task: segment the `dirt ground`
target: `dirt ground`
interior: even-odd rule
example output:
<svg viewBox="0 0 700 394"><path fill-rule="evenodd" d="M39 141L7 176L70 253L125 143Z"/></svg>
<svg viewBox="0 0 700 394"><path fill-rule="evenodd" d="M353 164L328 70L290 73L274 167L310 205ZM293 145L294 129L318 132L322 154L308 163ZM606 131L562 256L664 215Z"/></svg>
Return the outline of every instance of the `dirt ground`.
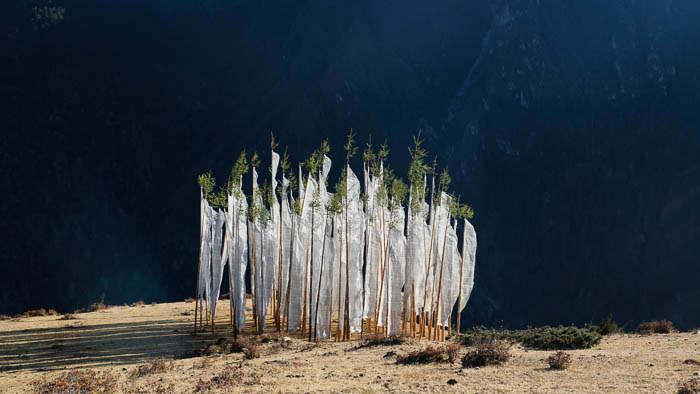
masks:
<svg viewBox="0 0 700 394"><path fill-rule="evenodd" d="M34 392L36 380L50 381L71 370L91 370L108 373L116 379L109 387L118 392L192 392L196 391L237 392L465 392L473 393L502 392L676 392L678 383L698 376L700 365L683 362L689 359L700 359L700 335L690 333L644 336L626 334L605 337L594 349L570 351L574 362L569 369L562 371L549 370L545 359L552 351L532 351L516 346L511 349L512 359L504 366L463 369L459 363L410 366L396 365L391 352L401 354L435 344L426 340L416 340L396 346L353 349L359 342L327 342L316 345L294 336L282 346L274 341L260 345L261 357L248 360L240 353L199 357L197 351L220 338L229 336L228 301L219 302L216 330L192 336L194 303L177 303L111 308L89 313L76 314L76 320L60 320L60 316L42 316L0 321L0 393ZM168 360L168 370L133 378L138 367L161 358ZM270 333L275 328L269 323Z"/></svg>

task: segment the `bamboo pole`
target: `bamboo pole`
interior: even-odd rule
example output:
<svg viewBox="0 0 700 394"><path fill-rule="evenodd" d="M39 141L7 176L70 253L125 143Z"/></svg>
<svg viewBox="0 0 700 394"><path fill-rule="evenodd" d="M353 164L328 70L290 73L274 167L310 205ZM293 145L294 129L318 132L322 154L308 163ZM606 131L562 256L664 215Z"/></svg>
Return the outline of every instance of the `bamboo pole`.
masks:
<svg viewBox="0 0 700 394"><path fill-rule="evenodd" d="M205 214L203 210L201 210L200 215L200 246L199 259L197 271L196 295L195 304L194 334L196 335L197 331L197 318L199 302L199 288L200 276L202 257L202 246L203 236L204 222L203 215ZM200 198L201 196L201 187L200 189ZM201 321L201 315L200 318Z"/></svg>
<svg viewBox="0 0 700 394"><path fill-rule="evenodd" d="M255 242L256 240L256 234L255 227L254 222L249 222L252 224L251 228L252 232L252 251L251 268L249 271L249 275L251 282L252 307L253 318L257 333L258 329L258 323L256 291L254 272L255 272L256 248Z"/></svg>
<svg viewBox="0 0 700 394"><path fill-rule="evenodd" d="M346 255L345 296L344 325L343 335L345 339L350 340L349 303L349 250L350 236L348 218L349 213L348 208L349 210L348 182L350 169L349 164L346 164L345 201L345 228L346 240L345 244L346 248Z"/></svg>
<svg viewBox="0 0 700 394"><path fill-rule="evenodd" d="M314 332L314 341L318 341L317 337L318 331L318 313L320 298L322 278L323 273L324 261L325 248L326 234L325 227L324 230L324 235L322 245L321 258L320 265L319 280L317 290L317 296L314 317L315 315ZM327 226L327 222L325 225Z"/></svg>
<svg viewBox="0 0 700 394"><path fill-rule="evenodd" d="M457 316L456 331L458 335L460 332L461 312L460 308L461 306L462 292L463 275L464 263L464 256L466 252L464 247L465 243L463 242L460 271L459 288L459 294L457 304Z"/></svg>
<svg viewBox="0 0 700 394"><path fill-rule="evenodd" d="M281 310L282 284L283 280L282 277L283 268L282 270L283 254L283 231L282 208L282 201L280 201L279 208L279 221L280 225L279 236L279 247L278 270L278 280L276 312L276 317L277 331L281 333ZM282 195L281 198L285 198Z"/></svg>
<svg viewBox="0 0 700 394"><path fill-rule="evenodd" d="M412 292L411 297L411 305L410 309L411 323L411 329L412 337L416 338L415 337L416 333L416 324L415 303L415 284L413 281L411 291Z"/></svg>
<svg viewBox="0 0 700 394"><path fill-rule="evenodd" d="M441 298L442 280L443 277L444 259L446 247L446 237L447 229L449 226L449 216L446 220L446 225L444 233L443 248L441 259L440 273L439 277L438 286L437 300L436 305L434 311L434 325L437 327L439 316L439 311Z"/></svg>
<svg viewBox="0 0 700 394"><path fill-rule="evenodd" d="M296 217L296 213L294 213L292 217L292 224L290 234L290 252L289 261L288 282L286 290L285 305L285 311L286 332L289 332L289 318L290 298L290 294L291 280L293 259L294 249L294 233Z"/></svg>
<svg viewBox="0 0 700 394"><path fill-rule="evenodd" d="M340 338L342 330L340 324L340 318L342 310L341 309L341 302L342 294L341 290L342 282L342 251L339 254L338 279L338 323L336 329L336 336L335 338L336 342L340 341ZM339 249L343 250L342 249L343 236L343 232L341 230L339 233Z"/></svg>
<svg viewBox="0 0 700 394"><path fill-rule="evenodd" d="M263 289L256 289L259 291L261 298L259 296L261 307L265 302L264 267L263 257L264 249L264 238L262 229L261 227L260 238L260 266L258 271L260 272L260 283ZM258 330L258 334L264 334L264 324L267 314L267 313L261 316L259 313L262 311L258 311Z"/></svg>
<svg viewBox="0 0 700 394"><path fill-rule="evenodd" d="M435 187L434 180L434 174L432 180L432 186L433 192L431 195L431 207L430 205L431 213L430 219L431 225L431 234L430 245L428 255L428 259L426 269L425 285L424 289L423 308L423 312L426 314L423 325L423 335L427 335L429 337L430 333L430 329L429 320L427 314L425 310L427 298L428 280L429 280L430 266L432 262L432 253L435 234L435 221L436 207L434 203L434 191ZM434 285L434 279L433 282Z"/></svg>
<svg viewBox="0 0 700 394"><path fill-rule="evenodd" d="M308 286L309 276L308 274L309 270L309 251L307 248L306 255L305 268L304 291L303 301L302 308L302 319L300 323L302 338L305 334L306 330L306 320L308 313L306 305L307 301Z"/></svg>
<svg viewBox="0 0 700 394"><path fill-rule="evenodd" d="M309 290L309 300L311 303L311 297L313 297L313 257L314 235L314 205L312 201L311 220L311 234L310 257L311 262L310 265ZM311 314L310 305L309 303L308 329L309 341L312 341L312 321ZM320 184L318 187L320 188Z"/></svg>

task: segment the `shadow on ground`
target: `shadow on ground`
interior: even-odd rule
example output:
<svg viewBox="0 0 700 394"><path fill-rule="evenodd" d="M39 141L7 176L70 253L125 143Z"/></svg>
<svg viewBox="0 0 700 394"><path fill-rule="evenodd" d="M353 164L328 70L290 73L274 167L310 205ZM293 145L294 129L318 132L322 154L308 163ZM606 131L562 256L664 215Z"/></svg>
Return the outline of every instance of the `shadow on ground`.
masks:
<svg viewBox="0 0 700 394"><path fill-rule="evenodd" d="M27 329L20 331L0 332L0 371L7 372L23 370L45 371L78 367L89 367L128 364L137 363L156 358L177 358L187 356L197 351L208 338L192 335L192 326L183 320L160 320L139 322L96 325L82 325L70 322L67 326L56 328Z"/></svg>

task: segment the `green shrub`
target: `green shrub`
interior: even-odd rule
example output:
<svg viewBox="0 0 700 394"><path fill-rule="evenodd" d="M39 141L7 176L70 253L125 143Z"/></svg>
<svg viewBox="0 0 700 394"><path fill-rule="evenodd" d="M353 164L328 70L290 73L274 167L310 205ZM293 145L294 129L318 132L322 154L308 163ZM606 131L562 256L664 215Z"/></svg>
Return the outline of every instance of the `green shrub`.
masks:
<svg viewBox="0 0 700 394"><path fill-rule="evenodd" d="M466 347L482 344L490 343L496 340L515 342L513 339L513 331L505 330L488 329L484 327L473 327L472 329L468 329L463 333L459 342Z"/></svg>
<svg viewBox="0 0 700 394"><path fill-rule="evenodd" d="M608 315L608 317L602 320L598 326L592 325L591 324L590 329L594 330L600 334L604 336L608 335L621 333L624 331L613 318L612 315Z"/></svg>
<svg viewBox="0 0 700 394"><path fill-rule="evenodd" d="M599 343L602 337L599 333L588 328L565 327L561 326L557 327L552 327L547 326L539 328L533 328L513 333L513 339L527 347L540 350L579 349L591 348Z"/></svg>

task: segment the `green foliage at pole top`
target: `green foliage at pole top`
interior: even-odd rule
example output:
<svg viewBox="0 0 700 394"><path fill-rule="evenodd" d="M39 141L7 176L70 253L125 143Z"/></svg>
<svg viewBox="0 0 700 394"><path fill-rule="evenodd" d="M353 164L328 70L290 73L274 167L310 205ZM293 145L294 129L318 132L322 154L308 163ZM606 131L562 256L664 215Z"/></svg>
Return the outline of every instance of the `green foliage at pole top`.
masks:
<svg viewBox="0 0 700 394"><path fill-rule="evenodd" d="M380 149L377 155L378 160L381 162L385 161L388 157L389 153L388 141L386 139L385 141L380 147Z"/></svg>
<svg viewBox="0 0 700 394"><path fill-rule="evenodd" d="M463 218L471 219L474 215L474 211L472 207L467 204L460 204L460 197L455 197L453 194L451 197L450 214L453 218L458 219L465 219Z"/></svg>
<svg viewBox="0 0 700 394"><path fill-rule="evenodd" d="M421 211L426 192L425 178L428 174L439 179L439 186L431 191L435 205L440 205L442 192L448 192L451 181L448 169L443 169L438 177L436 156L431 165L426 163L428 152L423 146L424 141L421 137L422 131L417 134L413 139L413 147L408 148L411 160L408 172L409 189L403 179L398 179L388 164L381 173L382 168L389 155L388 141L385 141L376 152L370 137L361 157L375 179L379 180L376 191L377 203L382 207L393 209L405 206L408 193L412 190L411 211L414 214ZM198 182L207 201L214 208L227 207L227 197L231 194L239 193L241 177L249 171L248 164L257 169L261 163L261 157L255 152L248 162L246 151L242 151L232 169L227 183L222 185L216 193L216 181L211 171L198 176ZM302 165L309 171L298 180L292 170L287 148L280 160L281 171L289 182L290 194L298 187L298 182L306 182L309 176L316 177L330 148L326 139ZM256 188L250 197L249 216L253 221L270 221L270 214L268 207L272 204L273 192L281 193L281 187L273 191L267 182L261 189ZM332 200L326 202L329 213L336 213L345 204L347 184L347 167L342 171ZM461 204L458 199L452 199L449 209L453 218L471 218L475 215L473 208L465 204ZM357 154L356 135L351 128L344 147L348 161ZM291 206L294 212L301 215L303 195L298 197ZM312 206L321 206L320 185L313 193ZM276 149L279 145L271 133L271 148ZM363 194L359 197L366 203L369 197Z"/></svg>
<svg viewBox="0 0 700 394"><path fill-rule="evenodd" d="M254 168L258 168L260 165L260 158L257 152L254 152L254 153L251 159L251 164L253 167Z"/></svg>
<svg viewBox="0 0 700 394"><path fill-rule="evenodd" d="M259 186L257 192L263 201L262 203L258 203L255 194L252 198L249 210L249 217L253 222L257 222L265 225L271 220L271 215L265 203L266 202L270 203L271 189L266 179L263 184Z"/></svg>
<svg viewBox="0 0 700 394"><path fill-rule="evenodd" d="M439 188L440 192L446 192L448 189L449 185L451 182L451 178L449 174L449 171L447 167L445 167L442 172L439 179Z"/></svg>
<svg viewBox="0 0 700 394"><path fill-rule="evenodd" d="M318 173L319 168L323 163L324 157L330 150L330 145L328 144L328 140L324 140L319 148L315 150L312 154L303 164L304 166L312 177L316 177Z"/></svg>
<svg viewBox="0 0 700 394"><path fill-rule="evenodd" d="M390 191L391 199L396 205L401 206L405 202L408 192L408 187L404 181L400 178L395 178L392 182Z"/></svg>
<svg viewBox="0 0 700 394"><path fill-rule="evenodd" d="M403 204L406 200L406 197L408 193L408 187L404 181L400 178L394 178L391 183L390 194L390 198L388 202L390 212L392 213L390 222L389 224L390 228L395 228L399 223L399 215L395 212L403 209Z"/></svg>
<svg viewBox="0 0 700 394"><path fill-rule="evenodd" d="M210 195L209 199L210 205L214 208L225 208L228 206L227 195L227 189L225 185L222 185L219 191Z"/></svg>
<svg viewBox="0 0 700 394"><path fill-rule="evenodd" d="M378 182L378 186L376 192L376 200L379 205L385 207L389 207L390 201L391 188L395 177L394 171L387 166L384 170L382 175L381 182Z"/></svg>
<svg viewBox="0 0 700 394"><path fill-rule="evenodd" d="M295 200L292 206L293 211L298 215L301 215L302 211L301 200L301 198Z"/></svg>
<svg viewBox="0 0 700 394"><path fill-rule="evenodd" d="M376 155L373 149L373 147L371 139L371 135L370 134L369 139L370 140L366 143L366 147L363 153L363 162L370 164L376 160Z"/></svg>
<svg viewBox="0 0 700 394"><path fill-rule="evenodd" d="M344 144L344 149L346 152L346 162L350 162L348 161L356 154L358 149L354 144L354 139L355 135L352 129L350 129L350 131L347 137L347 141L345 145Z"/></svg>
<svg viewBox="0 0 700 394"><path fill-rule="evenodd" d="M271 131L270 136L271 134L271 141L270 146L272 153L279 145L279 143L275 141L274 135ZM272 166L271 166L267 168L272 175Z"/></svg>
<svg viewBox="0 0 700 394"><path fill-rule="evenodd" d="M428 154L428 152L421 146L424 140L421 139L421 130L419 130L418 136L413 136L414 145L414 149L408 148L411 159L408 172L408 177L412 190L413 195L410 208L413 215L420 213L425 195L425 175L432 169L424 161Z"/></svg>
<svg viewBox="0 0 700 394"><path fill-rule="evenodd" d="M331 200L328 205L328 209L329 213L333 214L337 214L341 213L344 207L344 203L346 195L347 172L345 168L341 171L341 175L335 186L335 192Z"/></svg>
<svg viewBox="0 0 700 394"><path fill-rule="evenodd" d="M291 165L287 147L286 146L280 164L281 169L284 176L289 181L288 189L290 191L295 189L297 185L297 179L295 175L291 170ZM283 196L281 191L282 189L281 183L278 187L277 193L283 198L286 198L286 196Z"/></svg>
<svg viewBox="0 0 700 394"><path fill-rule="evenodd" d="M278 141L277 143L276 141L273 133L272 132L270 133L271 137L271 141L270 145L271 151L274 151L279 145Z"/></svg>
<svg viewBox="0 0 700 394"><path fill-rule="evenodd" d="M204 198L207 199L212 192L216 184L216 180L212 175L211 169L206 173L202 174L198 176L198 183L202 190Z"/></svg>
<svg viewBox="0 0 700 394"><path fill-rule="evenodd" d="M232 168L230 177L227 186L227 192L230 194L240 194L240 189L241 177L248 173L248 165L246 152L244 149L240 154L233 168Z"/></svg>

